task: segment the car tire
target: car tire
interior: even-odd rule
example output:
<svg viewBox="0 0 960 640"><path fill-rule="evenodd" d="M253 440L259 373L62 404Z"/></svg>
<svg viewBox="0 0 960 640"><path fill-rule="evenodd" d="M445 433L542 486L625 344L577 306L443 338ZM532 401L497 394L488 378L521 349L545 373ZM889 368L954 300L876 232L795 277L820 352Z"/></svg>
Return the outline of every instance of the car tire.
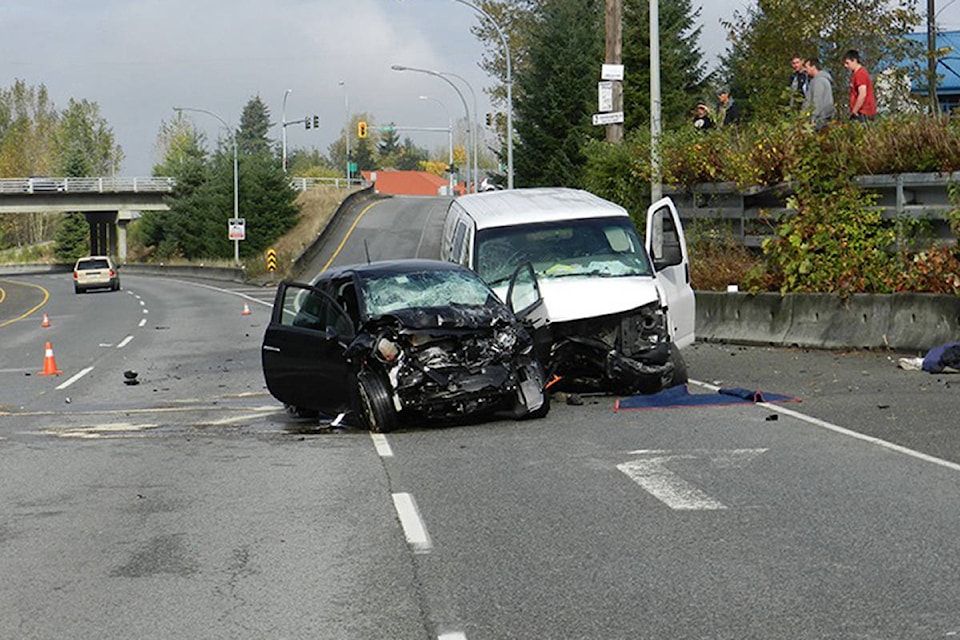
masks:
<svg viewBox="0 0 960 640"><path fill-rule="evenodd" d="M75 286L75 294L80 294L84 293L84 290L79 287Z"/></svg>
<svg viewBox="0 0 960 640"><path fill-rule="evenodd" d="M664 385L664 388L677 386L688 383L688 374L686 362L679 349L675 344L671 343L670 348L670 361L674 364L673 372L668 381L669 383Z"/></svg>
<svg viewBox="0 0 960 640"><path fill-rule="evenodd" d="M375 433L387 433L395 429L398 421L389 389L382 376L373 371L361 371L357 376L358 413L368 430Z"/></svg>

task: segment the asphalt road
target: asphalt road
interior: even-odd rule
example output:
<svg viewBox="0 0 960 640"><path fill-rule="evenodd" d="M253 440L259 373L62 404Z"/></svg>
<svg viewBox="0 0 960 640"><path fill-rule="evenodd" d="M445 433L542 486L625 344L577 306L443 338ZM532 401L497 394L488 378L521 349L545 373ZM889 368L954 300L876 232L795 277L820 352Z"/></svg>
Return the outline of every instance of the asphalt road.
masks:
<svg viewBox="0 0 960 640"><path fill-rule="evenodd" d="M265 288L129 276L121 292L74 296L68 274L0 278L0 426L0 638L470 638L949 638L960 634L960 468L951 418L959 406L953 377L898 370L893 354L821 352L697 344L686 353L695 393L717 386L753 388L796 396L799 403L615 411L614 398L588 395L580 405L557 400L545 421L507 420L440 428L421 423L383 437L292 419L264 391L258 349L273 292ZM429 250L429 236L411 228L436 215L413 199L394 199L357 212L345 247L324 259L354 259L361 237L377 252ZM52 342L61 376L40 376L46 340ZM124 384L126 370L137 370L139 385Z"/></svg>

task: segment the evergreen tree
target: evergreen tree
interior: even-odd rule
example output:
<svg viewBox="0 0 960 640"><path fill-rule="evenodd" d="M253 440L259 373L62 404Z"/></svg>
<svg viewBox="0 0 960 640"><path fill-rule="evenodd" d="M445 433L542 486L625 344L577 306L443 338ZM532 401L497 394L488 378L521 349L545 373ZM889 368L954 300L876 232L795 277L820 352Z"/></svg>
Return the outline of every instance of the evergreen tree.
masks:
<svg viewBox="0 0 960 640"><path fill-rule="evenodd" d="M58 261L69 263L74 263L78 258L90 254L90 227L84 214L79 213L69 213L63 216L62 221L55 234L54 254Z"/></svg>
<svg viewBox="0 0 960 640"><path fill-rule="evenodd" d="M553 0L542 8L542 15L531 38L526 69L515 78L520 89L515 99L515 128L519 140L515 147L514 162L517 186L579 186L585 160L580 148L588 139L600 137L602 130L592 125L591 118L596 102L596 83L590 79L595 78L603 55L603 2L596 0Z"/></svg>
<svg viewBox="0 0 960 640"><path fill-rule="evenodd" d="M241 154L250 155L269 151L273 145L272 141L268 138L268 133L272 125L269 110L259 96L254 96L244 107L241 117L239 130L237 134L238 147Z"/></svg>
<svg viewBox="0 0 960 640"><path fill-rule="evenodd" d="M698 45L701 29L695 26L701 9L693 11L690 0L674 0L659 4L659 16L661 84L661 120L665 129L689 124L689 113L698 100L713 100L706 86L707 72ZM623 92L626 130L649 129L650 117L650 73L649 0L624 0L623 23L623 61L625 69Z"/></svg>

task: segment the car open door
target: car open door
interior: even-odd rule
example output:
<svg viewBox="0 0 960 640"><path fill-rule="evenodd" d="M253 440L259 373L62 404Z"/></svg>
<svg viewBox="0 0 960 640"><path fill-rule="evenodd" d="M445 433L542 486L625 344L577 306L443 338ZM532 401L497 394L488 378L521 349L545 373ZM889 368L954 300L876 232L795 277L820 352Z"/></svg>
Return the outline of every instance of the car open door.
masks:
<svg viewBox="0 0 960 640"><path fill-rule="evenodd" d="M532 330L536 354L543 364L547 362L552 336L550 328L548 313L541 294L538 281L535 272L531 263L527 262L517 267L511 277L508 285L506 301L508 306L520 320L524 321Z"/></svg>
<svg viewBox="0 0 960 640"><path fill-rule="evenodd" d="M326 293L307 284L284 282L279 285L270 322L264 337L262 347L262 365L267 387L273 396L287 405L333 414L347 409L349 404L349 371L345 354L346 348L355 335L355 327L344 309Z"/></svg>
<svg viewBox="0 0 960 640"><path fill-rule="evenodd" d="M653 262L658 283L665 294L671 337L675 344L680 348L693 344L695 337L695 297L690 281L690 268L688 251L680 218L675 206L670 198L663 198L648 208L646 231L646 248Z"/></svg>

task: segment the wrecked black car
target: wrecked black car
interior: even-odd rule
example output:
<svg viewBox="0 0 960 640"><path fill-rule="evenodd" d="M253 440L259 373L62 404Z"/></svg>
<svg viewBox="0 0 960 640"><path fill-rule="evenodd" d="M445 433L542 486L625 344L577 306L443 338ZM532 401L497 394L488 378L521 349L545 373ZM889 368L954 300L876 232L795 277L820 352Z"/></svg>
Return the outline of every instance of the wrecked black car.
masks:
<svg viewBox="0 0 960 640"><path fill-rule="evenodd" d="M323 273L310 284L287 282L279 284L271 319L262 343L262 365L269 392L292 412L301 415L313 412L347 420L375 432L387 432L412 419L447 422L504 411L516 418L540 418L550 411L543 370L535 352L537 330L533 325L536 310L542 306L535 278L529 268L517 270L509 291L515 305L507 307L475 273L458 265L430 260L399 260L337 268Z"/></svg>

